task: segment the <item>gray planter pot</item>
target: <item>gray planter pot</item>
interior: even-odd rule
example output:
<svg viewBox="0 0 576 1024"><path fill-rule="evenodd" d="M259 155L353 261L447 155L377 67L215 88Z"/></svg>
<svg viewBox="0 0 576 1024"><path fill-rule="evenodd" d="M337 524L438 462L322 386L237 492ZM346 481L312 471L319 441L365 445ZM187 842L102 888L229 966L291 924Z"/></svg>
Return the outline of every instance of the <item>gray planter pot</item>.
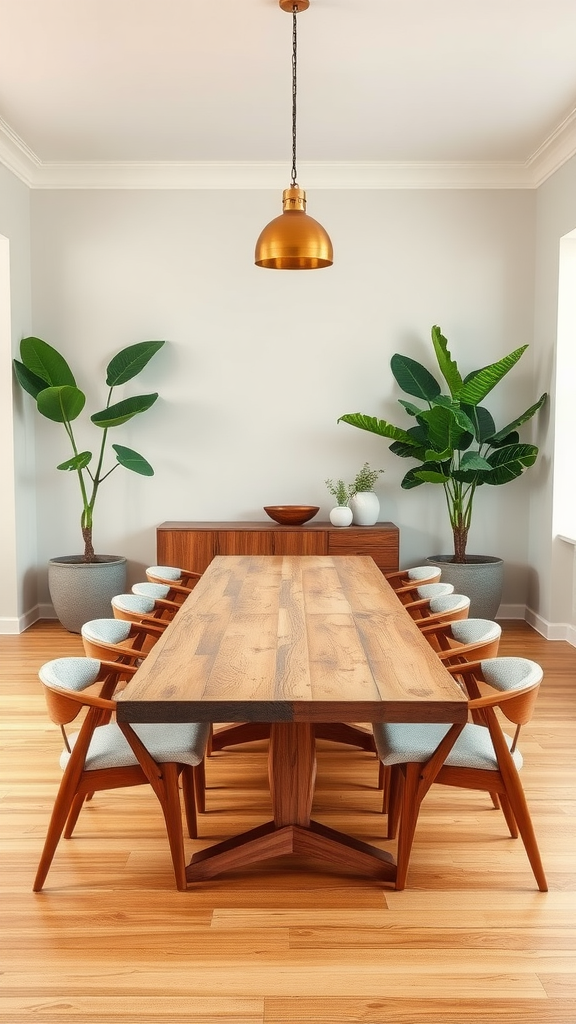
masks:
<svg viewBox="0 0 576 1024"><path fill-rule="evenodd" d="M426 563L442 567L441 581L453 584L455 593L465 594L471 600L469 617L484 618L492 620L496 617L502 598L504 564L502 559L494 556L467 556L467 563L454 563L451 556L438 555L427 558Z"/></svg>
<svg viewBox="0 0 576 1024"><path fill-rule="evenodd" d="M126 558L119 556L100 555L95 563L83 563L79 555L74 556L61 556L50 560L48 568L48 583L51 599L58 618L65 628L72 632L79 633L83 624L93 618L112 617L111 598L126 591Z"/></svg>

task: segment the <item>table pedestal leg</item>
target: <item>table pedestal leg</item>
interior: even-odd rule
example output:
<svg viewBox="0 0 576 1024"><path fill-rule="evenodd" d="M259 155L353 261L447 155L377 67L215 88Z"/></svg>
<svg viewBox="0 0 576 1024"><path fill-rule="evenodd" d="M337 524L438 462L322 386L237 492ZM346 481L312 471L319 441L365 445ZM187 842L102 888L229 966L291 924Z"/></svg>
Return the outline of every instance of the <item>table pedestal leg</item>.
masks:
<svg viewBox="0 0 576 1024"><path fill-rule="evenodd" d="M387 853L347 835L310 820L316 768L313 724L305 723L273 723L270 730L269 775L273 807L274 820L195 854L186 870L187 881L198 881L212 877L224 871L243 867L260 860L289 853L316 857L362 873L369 873L390 884L395 884L396 868L393 858Z"/></svg>
<svg viewBox="0 0 576 1024"><path fill-rule="evenodd" d="M287 825L309 826L316 773L314 727L308 723L275 723L271 725L268 766L269 780L272 801L275 827L280 828Z"/></svg>

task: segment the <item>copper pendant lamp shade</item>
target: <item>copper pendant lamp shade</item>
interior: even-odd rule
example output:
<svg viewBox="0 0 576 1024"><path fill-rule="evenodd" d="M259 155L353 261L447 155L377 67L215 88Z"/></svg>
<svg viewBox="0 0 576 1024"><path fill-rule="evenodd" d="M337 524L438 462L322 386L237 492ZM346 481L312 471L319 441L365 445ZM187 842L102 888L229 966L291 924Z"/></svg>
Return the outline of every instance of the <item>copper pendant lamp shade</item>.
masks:
<svg viewBox="0 0 576 1024"><path fill-rule="evenodd" d="M323 226L306 213L306 192L297 185L296 160L296 88L297 37L296 14L309 6L309 0L279 0L280 8L293 14L292 96L292 170L290 187L283 191L283 212L264 228L257 241L255 251L255 264L263 268L285 270L304 270L324 268L333 265L333 250L331 241Z"/></svg>
<svg viewBox="0 0 576 1024"><path fill-rule="evenodd" d="M316 269L332 265L333 261L332 243L327 233L320 223L306 214L306 195L303 189L292 187L283 191L283 213L268 224L261 233L256 244L255 265L270 269L300 270L305 269Z"/></svg>

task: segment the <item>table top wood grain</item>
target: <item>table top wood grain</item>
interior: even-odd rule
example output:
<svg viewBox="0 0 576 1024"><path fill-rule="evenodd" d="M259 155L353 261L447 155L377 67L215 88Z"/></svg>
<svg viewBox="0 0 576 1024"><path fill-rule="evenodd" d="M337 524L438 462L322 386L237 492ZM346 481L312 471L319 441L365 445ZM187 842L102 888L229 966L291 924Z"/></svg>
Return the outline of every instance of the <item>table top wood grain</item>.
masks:
<svg viewBox="0 0 576 1024"><path fill-rule="evenodd" d="M118 699L117 719L132 722L210 721L215 722L355 722L386 721L465 722L467 705L462 693L369 556L216 556L174 619Z"/></svg>

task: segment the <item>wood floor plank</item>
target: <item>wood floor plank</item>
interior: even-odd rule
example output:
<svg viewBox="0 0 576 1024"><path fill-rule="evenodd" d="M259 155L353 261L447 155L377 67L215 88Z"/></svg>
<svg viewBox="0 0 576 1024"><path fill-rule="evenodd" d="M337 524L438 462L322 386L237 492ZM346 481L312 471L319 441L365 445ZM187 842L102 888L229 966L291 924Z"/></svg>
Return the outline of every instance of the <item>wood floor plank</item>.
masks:
<svg viewBox="0 0 576 1024"><path fill-rule="evenodd" d="M338 996L365 998L402 997L409 991L411 998L442 998L448 990L454 998L471 999L488 998L496 1000L518 998L546 999L547 995L538 977L527 973L516 974L505 971L467 974L456 966L449 972L412 971L398 975L386 969L385 963L375 967L341 965L336 968L326 968L319 972L316 966L298 967L283 964L261 965L240 962L227 970L224 981L221 967L202 964L201 970L191 971L180 960L174 969L152 964L132 966L127 965L108 979L104 966L96 961L90 967L69 965L66 971L60 963L57 969L34 967L20 973L6 972L4 979L4 995L23 993L31 988L40 996L53 996L63 989L73 997L90 992L109 996L111 1006L116 993L121 995L136 994L157 997L164 993L197 998L217 995L224 985L229 997L253 997L265 989L270 996L299 997Z"/></svg>
<svg viewBox="0 0 576 1024"><path fill-rule="evenodd" d="M484 794L433 787L422 805L406 891L394 892L371 879L303 858L283 857L176 891L161 813L149 787L98 794L80 816L73 840L60 843L43 893L32 894L31 887L59 779L60 732L49 723L37 677L38 666L53 657L82 654L81 639L53 623L39 623L18 637L0 636L1 833L0 837L3 975L0 993L0 1023L95 1024L384 1024L576 1024L576 795L575 790L576 650L563 642L547 642L523 622L504 623L501 653L533 657L546 672L534 718L522 731L523 780L550 885L549 893L538 893L521 842L509 838L503 819ZM188 854L267 820L270 814L265 740L215 753L207 762L207 813L199 816L199 840L185 843ZM377 786L377 760L369 753L321 740L318 744L318 775L313 814L322 823L389 850Z"/></svg>
<svg viewBox="0 0 576 1024"><path fill-rule="evenodd" d="M135 995L129 998L118 997L112 1017L108 997L101 997L97 995L67 997L65 1001L52 997L34 998L26 996L5 999L0 1016L2 1024L36 1021L46 1024L57 1024L60 1020L71 1024L86 1021L96 1024L112 1020L126 1024L153 1023L160 1020L169 1024L264 1024L264 999L227 998L223 997L194 998L169 995L152 998Z"/></svg>
<svg viewBox="0 0 576 1024"><path fill-rule="evenodd" d="M265 1005L265 1024L384 1024L483 1024L572 1024L576 1019L576 1000L569 999L545 1002L525 999L496 1001L488 997L480 1000L441 998L434 1000L407 997L403 999L370 1000L362 999L267 999Z"/></svg>

